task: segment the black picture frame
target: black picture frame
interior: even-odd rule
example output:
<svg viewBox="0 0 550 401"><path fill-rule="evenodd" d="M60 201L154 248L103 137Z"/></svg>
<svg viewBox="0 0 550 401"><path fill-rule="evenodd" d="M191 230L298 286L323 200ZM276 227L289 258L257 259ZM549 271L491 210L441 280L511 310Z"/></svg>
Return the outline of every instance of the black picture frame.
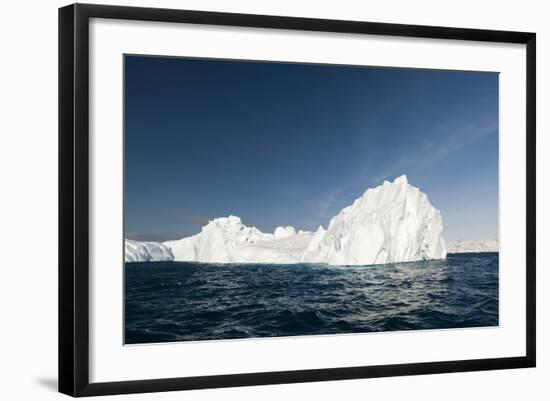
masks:
<svg viewBox="0 0 550 401"><path fill-rule="evenodd" d="M424 26L242 14L98 5L74 4L59 9L59 295L59 391L72 396L87 396L227 387L366 378L534 367L536 363L536 254L535 250L536 222L535 138L536 118L536 37L534 33ZM89 193L89 105L88 100L89 22L91 18L152 21L247 27L428 38L525 44L526 48L526 226L526 352L524 356L517 357L403 364L270 372L95 383L89 382Z"/></svg>

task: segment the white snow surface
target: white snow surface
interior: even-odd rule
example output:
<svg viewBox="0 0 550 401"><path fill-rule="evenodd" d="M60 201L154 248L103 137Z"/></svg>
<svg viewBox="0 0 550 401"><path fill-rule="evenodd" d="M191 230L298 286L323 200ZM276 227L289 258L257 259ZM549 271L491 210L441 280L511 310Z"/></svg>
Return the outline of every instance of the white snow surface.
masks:
<svg viewBox="0 0 550 401"><path fill-rule="evenodd" d="M469 253L492 252L499 252L499 244L498 240L455 240L453 241L449 241L447 247L448 253Z"/></svg>
<svg viewBox="0 0 550 401"><path fill-rule="evenodd" d="M305 232L296 233L295 228L290 226L284 227L277 227L274 234L264 233L254 227L245 226L239 217L232 216L216 218L203 227L200 233L180 240L167 241L163 244L171 249L176 261L195 261L209 263L298 263L311 238L311 233Z"/></svg>
<svg viewBox="0 0 550 401"><path fill-rule="evenodd" d="M407 178L403 175L392 182L385 181L382 185L368 190L350 206L345 208L331 220L325 233L317 244L312 243L301 260L307 262L327 263L333 265L369 265L446 258L446 246L442 235L443 226L440 212L431 205L426 194L408 184Z"/></svg>
<svg viewBox="0 0 550 401"><path fill-rule="evenodd" d="M174 256L169 248L161 243L153 242L142 242L125 239L125 262L141 262L164 261L169 261L174 260Z"/></svg>
<svg viewBox="0 0 550 401"><path fill-rule="evenodd" d="M296 231L294 227L290 226L284 227L280 226L275 229L274 234L275 239L281 239L289 237L296 235Z"/></svg>
<svg viewBox="0 0 550 401"><path fill-rule="evenodd" d="M446 258L446 246L442 235L443 227L440 212L431 205L427 196L418 189L408 184L406 176L400 176L392 182L385 181L382 185L368 190L351 205L332 218L326 231L321 225L316 232L298 231L292 226L277 227L274 233L263 233L255 227L245 226L239 217L233 216L218 218L211 221L196 235L178 240L167 241L162 244L170 249L176 261L192 261L212 263L322 263L334 265L369 265Z"/></svg>

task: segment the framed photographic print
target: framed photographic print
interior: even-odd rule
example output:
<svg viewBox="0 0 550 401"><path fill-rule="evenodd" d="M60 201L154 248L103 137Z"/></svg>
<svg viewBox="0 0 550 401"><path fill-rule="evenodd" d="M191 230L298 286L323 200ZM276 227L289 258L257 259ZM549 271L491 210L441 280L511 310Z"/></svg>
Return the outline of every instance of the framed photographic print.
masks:
<svg viewBox="0 0 550 401"><path fill-rule="evenodd" d="M59 9L59 391L74 396L84 396L531 367L535 364L535 34L531 33L192 11L77 4Z"/></svg>

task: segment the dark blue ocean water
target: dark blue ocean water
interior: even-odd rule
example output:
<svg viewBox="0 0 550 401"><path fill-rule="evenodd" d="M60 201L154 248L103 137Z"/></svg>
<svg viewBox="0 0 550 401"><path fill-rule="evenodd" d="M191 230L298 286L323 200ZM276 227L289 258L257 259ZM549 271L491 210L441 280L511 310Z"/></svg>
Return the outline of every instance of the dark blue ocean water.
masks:
<svg viewBox="0 0 550 401"><path fill-rule="evenodd" d="M228 339L255 337L290 336L404 330L476 327L498 325L498 253L449 254L446 260L359 267L338 267L312 264L288 265L245 264L222 265L179 262L129 263L125 267L125 344L197 340Z"/></svg>

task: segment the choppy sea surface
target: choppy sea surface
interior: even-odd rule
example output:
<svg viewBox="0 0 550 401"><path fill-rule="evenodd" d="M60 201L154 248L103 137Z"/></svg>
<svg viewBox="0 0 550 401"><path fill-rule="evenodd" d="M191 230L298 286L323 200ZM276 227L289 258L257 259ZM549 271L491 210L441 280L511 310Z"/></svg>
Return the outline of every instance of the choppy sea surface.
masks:
<svg viewBox="0 0 550 401"><path fill-rule="evenodd" d="M446 260L403 263L373 266L346 267L310 264L277 265L261 264L205 264L181 262L126 263L125 268L125 343L129 344L264 337L353 333L427 329L439 329L496 326L499 322L498 291L499 253L449 254Z"/></svg>

